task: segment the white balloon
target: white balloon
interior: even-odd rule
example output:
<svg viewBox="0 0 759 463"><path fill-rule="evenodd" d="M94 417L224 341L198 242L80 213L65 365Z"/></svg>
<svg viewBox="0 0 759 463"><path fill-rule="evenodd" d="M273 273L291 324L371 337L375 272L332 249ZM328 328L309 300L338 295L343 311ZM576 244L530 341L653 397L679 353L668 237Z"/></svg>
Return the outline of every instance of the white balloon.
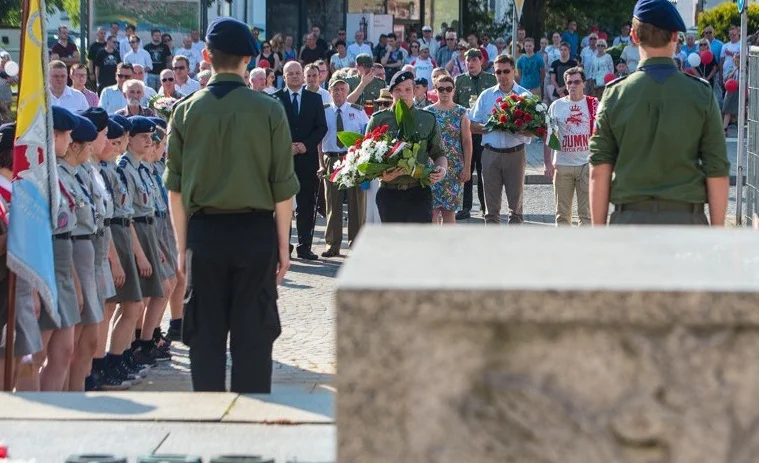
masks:
<svg viewBox="0 0 759 463"><path fill-rule="evenodd" d="M12 61L8 61L5 65L4 69L7 74L12 77L18 75L19 71L19 66L16 62Z"/></svg>
<svg viewBox="0 0 759 463"><path fill-rule="evenodd" d="M701 60L700 55L694 52L689 55L687 59L691 67L697 67L701 64Z"/></svg>

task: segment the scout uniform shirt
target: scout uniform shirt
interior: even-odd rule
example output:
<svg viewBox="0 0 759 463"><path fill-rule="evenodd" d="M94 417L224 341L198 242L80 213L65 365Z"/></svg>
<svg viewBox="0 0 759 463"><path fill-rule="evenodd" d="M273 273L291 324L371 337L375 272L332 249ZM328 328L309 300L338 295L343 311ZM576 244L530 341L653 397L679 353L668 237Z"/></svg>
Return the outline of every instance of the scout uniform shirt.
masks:
<svg viewBox="0 0 759 463"><path fill-rule="evenodd" d="M90 191L95 209L96 225L97 228L96 233L101 235L104 231L104 224L106 204L106 193L101 185L98 184L97 179L93 170L92 163L88 161L78 166L77 171Z"/></svg>
<svg viewBox="0 0 759 463"><path fill-rule="evenodd" d="M94 203L90 199L90 193L86 186L84 178L79 173L77 168L70 165L66 162L62 160L58 160L59 179L73 202L74 206L73 212L75 216L73 229L68 229L74 236L91 235L96 231ZM56 230L55 235L64 232ZM71 223L71 217L65 218ZM59 215L59 226L61 221Z"/></svg>
<svg viewBox="0 0 759 463"><path fill-rule="evenodd" d="M161 171L158 167L159 162L150 164L144 163L149 174L151 182L154 186L153 192L156 216L163 218L167 216L168 210L168 201L167 194L160 176Z"/></svg>
<svg viewBox="0 0 759 463"><path fill-rule="evenodd" d="M132 198L127 185L127 177L123 170L117 166L115 162L100 161L100 172L103 177L107 189L112 192L113 202L113 218L123 218L130 219L134 214L134 210L132 204Z"/></svg>
<svg viewBox="0 0 759 463"><path fill-rule="evenodd" d="M651 58L640 62L637 72L608 83L596 117L595 132L590 141L590 165L612 164L614 174L611 186L610 203L625 204L646 200L657 199L690 203L706 203L707 199L705 183L707 177L724 177L730 174L720 111L707 81L677 71L671 58Z"/></svg>
<svg viewBox="0 0 759 463"><path fill-rule="evenodd" d="M165 186L169 191L181 192L182 200L188 216L205 207L233 210L246 208L273 211L276 203L292 198L298 191L299 185L294 169L290 131L284 107L279 100L247 88L241 76L223 73L212 76L207 87L188 96L175 105L168 134L168 155L164 180ZM190 137L193 143L185 142Z"/></svg>
<svg viewBox="0 0 759 463"><path fill-rule="evenodd" d="M105 175L102 171L100 164L90 163L89 167L91 175L101 197L102 205L102 212L103 220L109 220L114 217L114 203L112 185L109 179L106 179Z"/></svg>
<svg viewBox="0 0 759 463"><path fill-rule="evenodd" d="M442 145L440 130L434 114L425 110L416 109L412 107L410 110L412 115L416 118L417 126L417 132L420 142L421 148L418 153L417 162L423 166L428 164L427 156L433 160L445 155ZM376 128L384 125L388 125L388 133L393 136L398 130L396 119L393 107L388 109L374 113L367 126L366 133L370 132ZM390 182L383 182L383 185L405 186L410 185L419 184L419 180L407 175L402 175Z"/></svg>
<svg viewBox="0 0 759 463"><path fill-rule="evenodd" d="M462 74L456 77L455 82L455 88L453 98L454 103L461 105L467 108L471 107L470 101L472 96L477 97L486 89L498 85L495 75L482 71L476 77L468 73Z"/></svg>
<svg viewBox="0 0 759 463"><path fill-rule="evenodd" d="M362 105L368 101L373 101L378 98L381 90L388 87L385 80L375 77L364 89L362 93L356 102L358 104ZM360 75L343 79L348 83L350 88L349 93L351 93L359 86L361 79Z"/></svg>
<svg viewBox="0 0 759 463"><path fill-rule="evenodd" d="M120 159L118 165L124 175L127 189L132 196L133 217L137 218L146 217L153 217L155 209L154 205L153 192L151 188L152 182L148 184L145 179L145 175L140 172L141 161L137 161L131 152L127 151Z"/></svg>
<svg viewBox="0 0 759 463"><path fill-rule="evenodd" d="M56 219L56 225L52 235L56 235L73 232L77 225L77 215L76 217L77 202L72 194L71 189L66 186L68 182L64 183L64 178L68 179L68 174L63 169L62 165L65 162L58 158L57 162L59 190L60 190L59 200L58 215Z"/></svg>

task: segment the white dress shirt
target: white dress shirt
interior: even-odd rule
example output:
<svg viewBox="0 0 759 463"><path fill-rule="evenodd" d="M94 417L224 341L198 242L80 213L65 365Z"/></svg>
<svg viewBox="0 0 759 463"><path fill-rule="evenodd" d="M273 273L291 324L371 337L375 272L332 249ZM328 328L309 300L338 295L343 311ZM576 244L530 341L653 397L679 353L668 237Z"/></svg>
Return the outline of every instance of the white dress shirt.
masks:
<svg viewBox="0 0 759 463"><path fill-rule="evenodd" d="M355 106L346 101L343 105L339 107L343 122L343 131L359 133L364 133L364 129L369 120L363 108L357 105ZM325 106L325 114L327 125L327 132L322 142L322 152L328 153L333 152L347 152L348 147L338 147L337 142L337 128L336 124L338 107L333 103Z"/></svg>
<svg viewBox="0 0 759 463"><path fill-rule="evenodd" d="M331 95L328 91L321 87L319 87L317 91L313 92L319 94L322 99L322 101L324 105L332 103L332 99ZM304 90L309 90L305 87L304 85Z"/></svg>
<svg viewBox="0 0 759 463"><path fill-rule="evenodd" d="M190 94L201 89L200 83L192 78L188 78L184 85L180 85L175 79L175 90L185 96Z"/></svg>
<svg viewBox="0 0 759 463"><path fill-rule="evenodd" d="M67 86L59 99L54 94L50 93L52 105L61 107L73 112L85 110L89 108L89 105L86 98L82 92Z"/></svg>
<svg viewBox="0 0 759 463"><path fill-rule="evenodd" d="M138 64L142 65L145 70L144 79L146 82L148 71L152 70L152 59L150 55L146 50L140 48L135 52L131 50L123 57L123 61L133 65Z"/></svg>
<svg viewBox="0 0 759 463"><path fill-rule="evenodd" d="M355 42L349 45L347 49L348 55L352 56L355 60L356 56L362 53L365 53L371 56L373 56L371 46L365 42L360 45Z"/></svg>
<svg viewBox="0 0 759 463"><path fill-rule="evenodd" d="M202 59L200 52L191 46L190 50L182 47L178 47L174 49L173 55L175 56L179 55L184 56L189 60L189 73L194 76L196 68L198 64Z"/></svg>
<svg viewBox="0 0 759 463"><path fill-rule="evenodd" d="M118 85L113 85L103 89L100 96L99 106L105 110L106 112L110 114L126 107L127 101L122 92L118 87Z"/></svg>

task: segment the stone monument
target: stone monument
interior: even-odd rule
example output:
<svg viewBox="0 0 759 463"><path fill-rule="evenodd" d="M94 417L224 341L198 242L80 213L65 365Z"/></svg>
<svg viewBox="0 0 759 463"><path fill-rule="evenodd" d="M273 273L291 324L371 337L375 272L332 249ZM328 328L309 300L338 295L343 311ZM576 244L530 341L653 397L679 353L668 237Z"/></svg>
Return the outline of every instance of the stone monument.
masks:
<svg viewBox="0 0 759 463"><path fill-rule="evenodd" d="M698 228L654 228L558 229L523 226L509 228L367 226L340 275L338 294L338 360L337 393L338 457L341 463L407 462L634 463L750 463L759 459L759 234L753 231Z"/></svg>

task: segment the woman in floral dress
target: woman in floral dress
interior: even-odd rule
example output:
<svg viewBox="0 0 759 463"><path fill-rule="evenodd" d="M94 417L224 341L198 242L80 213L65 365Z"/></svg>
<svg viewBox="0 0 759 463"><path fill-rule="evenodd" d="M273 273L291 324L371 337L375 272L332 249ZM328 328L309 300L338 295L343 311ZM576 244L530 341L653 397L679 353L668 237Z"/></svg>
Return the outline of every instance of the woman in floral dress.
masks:
<svg viewBox="0 0 759 463"><path fill-rule="evenodd" d="M463 184L470 179L471 171L472 143L469 120L466 116L467 109L453 102L454 81L452 77L444 75L438 78L434 83L438 98L438 102L424 109L435 114L441 132L442 142L448 161L448 168L446 176L443 180L431 186L432 191L433 223L455 224L455 212L461 208L463 196Z"/></svg>

